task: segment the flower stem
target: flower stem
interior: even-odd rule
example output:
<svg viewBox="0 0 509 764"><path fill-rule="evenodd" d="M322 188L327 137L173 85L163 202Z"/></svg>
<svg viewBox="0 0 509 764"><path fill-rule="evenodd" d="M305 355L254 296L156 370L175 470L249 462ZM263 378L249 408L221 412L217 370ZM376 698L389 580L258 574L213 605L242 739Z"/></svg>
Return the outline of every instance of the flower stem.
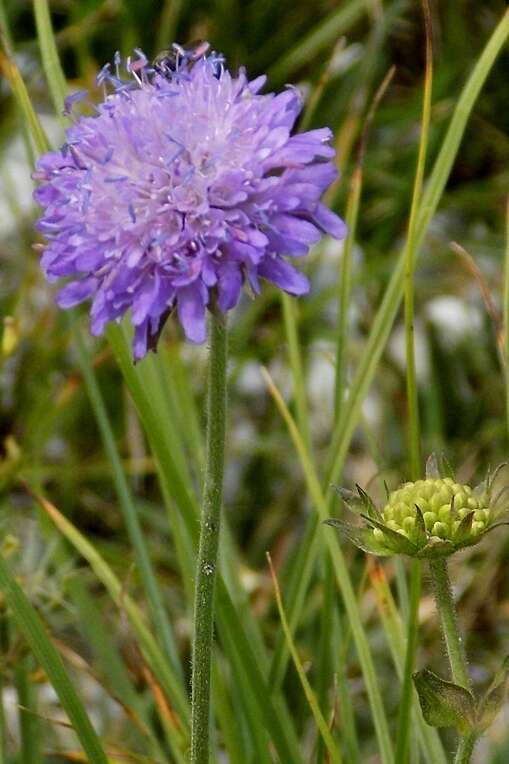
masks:
<svg viewBox="0 0 509 764"><path fill-rule="evenodd" d="M434 588L436 602L441 622L444 637L449 658L452 677L454 682L469 690L471 687L465 651L458 627L451 587L449 579L446 560L442 559L430 560L430 567Z"/></svg>
<svg viewBox="0 0 509 764"><path fill-rule="evenodd" d="M208 383L207 418L206 462L201 517L201 523L195 589L195 598L192 673L192 699L191 764L209 764L210 683L214 612L214 595L223 487L226 405L227 334L224 318L212 309L210 321L210 345Z"/></svg>
<svg viewBox="0 0 509 764"><path fill-rule="evenodd" d="M472 734L465 737L461 738L459 743L454 762L454 764L469 764L477 738L477 735Z"/></svg>

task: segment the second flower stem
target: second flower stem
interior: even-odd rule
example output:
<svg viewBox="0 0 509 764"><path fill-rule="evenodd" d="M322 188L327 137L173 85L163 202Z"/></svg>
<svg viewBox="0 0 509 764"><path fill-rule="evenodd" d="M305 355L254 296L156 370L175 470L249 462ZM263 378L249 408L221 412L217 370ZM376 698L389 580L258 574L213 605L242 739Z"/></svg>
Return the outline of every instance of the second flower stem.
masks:
<svg viewBox="0 0 509 764"><path fill-rule="evenodd" d="M459 632L454 603L448 573L446 560L442 559L430 560L430 566L434 589L436 602L450 663L452 677L454 682L462 686L466 689L471 690L471 684L463 642Z"/></svg>
<svg viewBox="0 0 509 764"><path fill-rule="evenodd" d="M226 403L227 333L224 317L218 312L211 311L210 328L210 347L208 380L206 461L195 591L194 628L192 662L192 713L191 736L191 764L209 764L210 685L214 614L214 597L223 491Z"/></svg>
<svg viewBox="0 0 509 764"><path fill-rule="evenodd" d="M448 572L446 558L430 560L430 567L433 583L437 607L448 654L453 681L468 690L472 690L465 650L459 631L453 597ZM477 738L476 734L472 733L460 738L455 758L455 764L469 764Z"/></svg>

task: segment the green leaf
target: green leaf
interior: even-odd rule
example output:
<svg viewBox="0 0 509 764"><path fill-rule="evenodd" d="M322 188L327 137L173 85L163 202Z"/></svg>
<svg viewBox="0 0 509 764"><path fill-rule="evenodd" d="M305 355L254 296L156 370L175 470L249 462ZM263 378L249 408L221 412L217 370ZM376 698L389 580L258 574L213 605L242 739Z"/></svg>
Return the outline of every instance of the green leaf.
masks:
<svg viewBox="0 0 509 764"><path fill-rule="evenodd" d="M77 323L71 322L78 352L79 363L89 398L112 470L112 478L131 543L134 550L136 562L151 611L152 621L162 647L176 674L182 678L182 673L172 627L163 603L163 597L153 567L142 530L137 511L127 480L125 476L102 394L84 341Z"/></svg>
<svg viewBox="0 0 509 764"><path fill-rule="evenodd" d="M390 556L394 553L389 549L385 549L382 545L377 544L371 529L361 526L357 526L340 519L332 518L324 521L325 524L338 529L343 536L364 552L379 556Z"/></svg>
<svg viewBox="0 0 509 764"><path fill-rule="evenodd" d="M43 67L48 83L52 99L57 115L61 117L64 105L64 100L67 88L65 79L60 62L53 31L49 9L47 0L34 0L34 12Z"/></svg>
<svg viewBox="0 0 509 764"><path fill-rule="evenodd" d="M11 610L18 627L23 634L37 660L46 673L60 700L62 707L67 714L75 732L90 762L97 764L109 764L99 739L66 671L62 660L47 633L36 611L16 581L4 559L0 555L0 587Z"/></svg>
<svg viewBox="0 0 509 764"><path fill-rule="evenodd" d="M372 500L366 492L357 485L356 486L358 493L357 494L350 490L340 486L332 485L333 490L336 492L347 508L347 509L356 514L367 513L370 517L374 517L376 519L380 519L380 514Z"/></svg>
<svg viewBox="0 0 509 764"><path fill-rule="evenodd" d="M356 488L365 511L369 517L378 520L380 519L380 514L376 506L371 498L368 493L361 488L357 483Z"/></svg>
<svg viewBox="0 0 509 764"><path fill-rule="evenodd" d="M34 492L30 491L34 498L60 531L70 543L86 560L117 606L125 612L138 639L147 662L165 693L174 706L185 728L188 724L189 710L186 695L182 688L179 680L174 673L171 666L166 660L150 630L146 624L142 612L135 602L124 590L123 585L97 550L85 537L53 504Z"/></svg>
<svg viewBox="0 0 509 764"><path fill-rule="evenodd" d="M313 57L317 55L330 45L334 44L340 36L346 32L366 11L366 5L358 0L352 0L348 3L343 4L320 23L292 49L287 53L270 68L269 75L272 80L281 81L288 79L293 72L301 66L307 64Z"/></svg>
<svg viewBox="0 0 509 764"><path fill-rule="evenodd" d="M460 735L465 736L474 731L476 726L476 716L475 701L472 693L460 686L442 679L427 669L425 669L413 675L414 682L418 695L424 718L429 725L435 727L455 727Z"/></svg>

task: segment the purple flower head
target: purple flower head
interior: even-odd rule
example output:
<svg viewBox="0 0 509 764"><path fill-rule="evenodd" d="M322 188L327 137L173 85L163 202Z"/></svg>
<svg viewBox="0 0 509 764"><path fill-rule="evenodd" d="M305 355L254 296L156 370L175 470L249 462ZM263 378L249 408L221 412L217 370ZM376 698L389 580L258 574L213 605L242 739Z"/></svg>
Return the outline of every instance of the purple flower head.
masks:
<svg viewBox="0 0 509 764"><path fill-rule="evenodd" d="M33 177L41 182L33 195L44 210L37 227L47 240L41 264L48 281L71 278L56 297L60 308L69 308L91 298L91 333L101 335L108 321L119 320L129 309L135 330L133 349L135 359L141 359L156 343L167 316L175 308L188 340L200 343L206 339L206 308L214 291L220 311L227 312L237 304L244 282L256 293L260 292L260 276L294 296L308 292L308 280L285 259L303 257L324 232L343 239L345 224L319 200L337 175L329 128L290 135L303 103L296 89L289 86L283 93L259 95L265 76L249 82L242 68L235 78L223 67L223 58L209 51L204 43L192 50L175 45L171 55L158 57L152 66L140 50L126 62L127 80L120 76L120 56L100 71L97 80L105 94L94 116L79 116L69 130L62 150L41 156ZM70 112L84 94L66 100L66 112Z"/></svg>

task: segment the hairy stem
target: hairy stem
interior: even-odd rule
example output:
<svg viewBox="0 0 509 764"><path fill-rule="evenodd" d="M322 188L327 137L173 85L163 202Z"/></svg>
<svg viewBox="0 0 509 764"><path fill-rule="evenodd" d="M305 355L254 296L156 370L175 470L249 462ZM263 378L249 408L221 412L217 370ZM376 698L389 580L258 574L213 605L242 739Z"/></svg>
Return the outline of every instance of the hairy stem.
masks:
<svg viewBox="0 0 509 764"><path fill-rule="evenodd" d="M211 312L211 330L208 383L206 461L195 591L192 679L191 764L209 764L210 677L213 636L215 578L216 574L223 487L226 405L227 332L223 317L216 312Z"/></svg>
<svg viewBox="0 0 509 764"><path fill-rule="evenodd" d="M446 560L442 559L430 560L430 567L434 588L436 602L450 663L452 677L454 682L469 690L471 687L465 651L458 627L451 587L449 579Z"/></svg>

